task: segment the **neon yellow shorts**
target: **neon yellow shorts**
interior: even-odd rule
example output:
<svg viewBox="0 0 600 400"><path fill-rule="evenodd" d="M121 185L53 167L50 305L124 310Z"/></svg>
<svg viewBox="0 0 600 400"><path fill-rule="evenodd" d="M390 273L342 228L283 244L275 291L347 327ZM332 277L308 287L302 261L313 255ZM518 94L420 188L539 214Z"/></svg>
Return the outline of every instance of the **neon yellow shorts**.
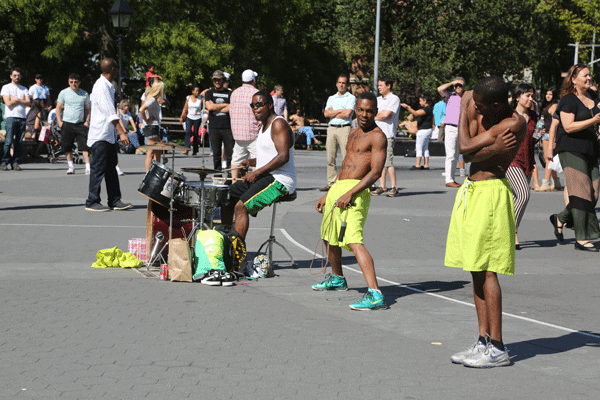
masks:
<svg viewBox="0 0 600 400"><path fill-rule="evenodd" d="M342 247L348 251L352 251L348 245L352 243L363 243L363 230L367 216L371 198L370 190L367 188L353 196L354 206L347 207L347 216L346 211L334 206L335 202L360 182L360 180L354 179L348 179L346 180L336 181L329 190L327 196L323 214L323 219L321 227L321 238L329 243L330 245ZM346 221L346 230L342 242L338 241L341 226L343 217Z"/></svg>
<svg viewBox="0 0 600 400"><path fill-rule="evenodd" d="M445 261L446 266L455 267L474 272L489 271L509 275L514 275L515 265L515 218L512 191L507 179L497 179L482 181L472 181L467 179L463 185L459 188L452 213L446 246Z"/></svg>

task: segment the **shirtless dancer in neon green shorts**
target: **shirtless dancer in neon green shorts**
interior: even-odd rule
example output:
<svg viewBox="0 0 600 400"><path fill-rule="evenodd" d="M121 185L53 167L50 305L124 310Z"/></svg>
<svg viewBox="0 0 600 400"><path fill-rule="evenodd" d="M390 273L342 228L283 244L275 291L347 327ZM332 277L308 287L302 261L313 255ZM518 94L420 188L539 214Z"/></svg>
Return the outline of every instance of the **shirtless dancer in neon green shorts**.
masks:
<svg viewBox="0 0 600 400"><path fill-rule="evenodd" d="M474 297L479 327L479 339L470 348L451 357L451 362L471 367L486 368L511 364L502 337L502 315L501 292L497 274L514 275L515 257L515 220L511 187L505 177L505 172L515 156L525 136L526 121L508 105L508 86L500 77L490 76L478 82L473 91L466 92L462 99L458 138L459 151L466 161L472 162L469 177L458 191L452 214L446 247L445 265L472 272Z"/></svg>
<svg viewBox="0 0 600 400"><path fill-rule="evenodd" d="M378 286L372 257L363 244L363 229L370 203L370 188L381 175L386 159L387 140L384 134L375 123L374 118L377 113L377 99L373 93L365 92L358 96L355 110L359 127L349 134L345 157L336 181L327 194L317 201L316 210L324 214L321 229L321 236L327 246L329 259L332 267L332 273L325 281L312 285L313 290L347 290L347 283L342 271L341 247L353 252L364 275L369 288L363 299L351 304L350 308L356 310L372 310L387 307L384 297ZM338 242L340 230L344 219L347 225L343 240Z"/></svg>

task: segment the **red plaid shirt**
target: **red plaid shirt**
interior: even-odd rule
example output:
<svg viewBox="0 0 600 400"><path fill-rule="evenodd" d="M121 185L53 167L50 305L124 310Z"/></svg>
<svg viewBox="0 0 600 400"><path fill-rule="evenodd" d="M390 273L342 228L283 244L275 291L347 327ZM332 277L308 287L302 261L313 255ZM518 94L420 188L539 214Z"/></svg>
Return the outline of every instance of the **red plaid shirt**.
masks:
<svg viewBox="0 0 600 400"><path fill-rule="evenodd" d="M244 83L241 87L233 91L230 100L230 111L231 127L234 140L248 141L253 140L257 137L261 123L256 120L251 108L250 105L253 96L258 90L252 85Z"/></svg>

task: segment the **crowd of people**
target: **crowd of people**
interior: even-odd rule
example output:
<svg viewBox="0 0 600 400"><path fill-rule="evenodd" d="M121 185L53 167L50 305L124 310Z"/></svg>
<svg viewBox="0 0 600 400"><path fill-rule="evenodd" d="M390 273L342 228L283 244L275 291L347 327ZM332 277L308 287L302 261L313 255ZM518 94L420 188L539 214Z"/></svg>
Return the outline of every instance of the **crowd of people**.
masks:
<svg viewBox="0 0 600 400"><path fill-rule="evenodd" d="M326 194L315 203L317 211L323 213L321 233L333 271L324 281L311 286L315 291L348 289L341 265L341 248L354 252L369 289L363 298L349 306L356 311L388 308L377 282L373 259L364 245L363 232L372 194L393 197L398 195L393 153L399 125L415 134L416 163L410 170L429 170L428 143L434 134L445 143L445 186L458 189L450 221L444 264L472 273L479 339L465 351L452 355L451 362L473 367L492 367L511 364L502 336L502 297L497 274L514 275L516 250L521 249L517 235L532 189L540 191L564 190L565 209L549 217L557 241L564 241L564 228L574 229L576 251L599 252L591 241L600 237L600 228L595 209L600 191L599 156L600 100L588 67L580 63L569 68L558 95L553 87L546 91L540 108L535 101L535 87L524 82L515 87L510 102L508 83L494 75L480 80L471 91L465 91L465 79L458 77L438 88L441 100L435 103L427 94L419 94L419 109L402 102L392 91L394 80L382 77L378 82L379 98L367 91L354 95L349 90L349 76L340 73L336 81L337 92L328 98L322 115L328 119L326 187L319 189ZM231 91L227 74L217 69L212 76L213 88L202 91L195 85L185 101L180 120L186 127L185 143L196 155L205 121L213 155L214 169L232 171L228 202L222 209L223 223L232 225L235 237L244 242L249 228L249 217L296 189L296 171L294 161L294 143L298 134L306 134L308 146L318 142L300 108L289 116L281 85L270 92L256 88L258 74L249 69L242 72L242 86ZM165 102L164 84L152 65L148 65L147 86L139 111L140 125L135 123L126 99L115 106L115 89L112 82L118 70L114 59L103 59L100 75L90 95L78 87L82 81L76 73L69 76L69 86L59 93L54 117L61 131L68 164L67 174L75 173L71 153L75 142L83 152L90 181L86 211L126 210L132 205L121 200L117 151L117 141L128 147L141 133L148 145L161 141L161 104ZM19 169L19 142L26 131L39 131L49 109L50 95L40 76L29 90L20 85L20 70L12 69L10 83L2 87L7 131L0 170ZM536 184L535 145L542 141L544 174L541 186ZM160 160L160 152L148 150L145 162L146 171L154 160ZM455 182L457 162L468 176L462 185ZM106 179L108 206L100 204L100 185ZM551 164L562 167L567 185L563 188ZM400 109L408 111L409 121L399 123ZM343 160L338 172L336 162L338 148Z"/></svg>

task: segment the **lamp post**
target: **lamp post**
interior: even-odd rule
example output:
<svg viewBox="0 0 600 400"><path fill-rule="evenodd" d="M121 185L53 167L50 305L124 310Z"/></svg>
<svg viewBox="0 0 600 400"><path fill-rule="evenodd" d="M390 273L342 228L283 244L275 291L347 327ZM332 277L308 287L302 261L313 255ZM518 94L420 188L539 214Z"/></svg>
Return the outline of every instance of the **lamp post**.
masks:
<svg viewBox="0 0 600 400"><path fill-rule="evenodd" d="M378 93L378 84L379 54L380 29L380 18L381 0L377 0L376 17L376 35L375 39L374 62L374 75L373 92L376 96Z"/></svg>
<svg viewBox="0 0 600 400"><path fill-rule="evenodd" d="M122 39L125 35L123 33L129 26L132 14L132 10L126 0L116 0L109 12L111 19L112 25L115 30L118 41L119 53L119 60L118 64L119 68L118 86L119 90L119 97L122 98L122 80L121 82L122 74Z"/></svg>

